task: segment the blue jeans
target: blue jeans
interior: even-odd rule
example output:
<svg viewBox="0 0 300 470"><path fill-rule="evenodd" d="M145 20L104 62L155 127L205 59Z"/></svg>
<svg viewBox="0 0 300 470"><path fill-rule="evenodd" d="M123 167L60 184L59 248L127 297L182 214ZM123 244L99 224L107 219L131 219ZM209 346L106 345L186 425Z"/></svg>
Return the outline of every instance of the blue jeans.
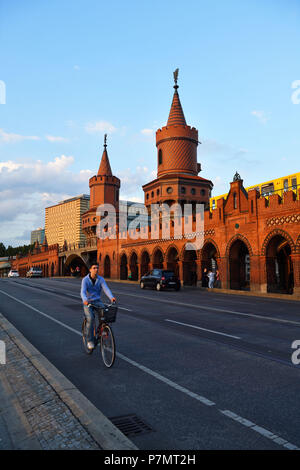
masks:
<svg viewBox="0 0 300 470"><path fill-rule="evenodd" d="M87 341L94 341L94 331L95 319L95 315L98 311L92 307L87 307L89 306L84 305L84 311L85 317L87 321ZM97 301L92 301L91 303L96 306L99 307L104 307L104 304L99 300Z"/></svg>

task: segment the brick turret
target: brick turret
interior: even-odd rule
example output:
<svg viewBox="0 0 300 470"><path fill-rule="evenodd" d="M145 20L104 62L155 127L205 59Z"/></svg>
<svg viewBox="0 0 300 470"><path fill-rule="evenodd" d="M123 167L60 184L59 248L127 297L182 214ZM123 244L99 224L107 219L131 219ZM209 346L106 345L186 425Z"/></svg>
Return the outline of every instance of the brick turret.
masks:
<svg viewBox="0 0 300 470"><path fill-rule="evenodd" d="M167 123L167 125L157 130L156 135L157 157L157 179L143 186L145 194L145 205L149 207L153 203L160 203L164 202L171 204L175 202L184 203L204 203L207 207L213 185L211 181L197 176L201 169L201 165L197 161L198 132L197 129L186 124L186 121L179 97L177 81L178 71L175 77L174 73L175 82L173 99Z"/></svg>
<svg viewBox="0 0 300 470"><path fill-rule="evenodd" d="M120 182L119 178L115 177L112 173L107 151L106 135L105 133L104 148L99 168L98 173L89 180L90 194L90 209L82 215L82 229L87 237L94 237L96 233L96 226L99 221L96 215L98 206L104 204L111 204L116 208L116 212L118 212L119 206L119 194Z"/></svg>

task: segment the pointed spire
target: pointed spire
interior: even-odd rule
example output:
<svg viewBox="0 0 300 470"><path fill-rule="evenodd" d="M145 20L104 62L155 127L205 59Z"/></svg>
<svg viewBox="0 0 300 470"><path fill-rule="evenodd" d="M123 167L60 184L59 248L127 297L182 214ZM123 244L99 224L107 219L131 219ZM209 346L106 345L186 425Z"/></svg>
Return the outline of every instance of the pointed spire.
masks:
<svg viewBox="0 0 300 470"><path fill-rule="evenodd" d="M48 247L46 246L48 246L47 239L46 235L45 234L44 239L42 246Z"/></svg>
<svg viewBox="0 0 300 470"><path fill-rule="evenodd" d="M104 150L103 152L101 161L98 172L98 176L112 176L112 173L110 165L106 148L107 146L107 134L105 134L104 137Z"/></svg>
<svg viewBox="0 0 300 470"><path fill-rule="evenodd" d="M185 117L182 108L180 101L178 92L178 88L179 88L177 84L178 76L179 69L176 69L174 73L174 81L175 83L174 88L175 90L172 103L170 112L167 124L167 126L178 125L186 125Z"/></svg>

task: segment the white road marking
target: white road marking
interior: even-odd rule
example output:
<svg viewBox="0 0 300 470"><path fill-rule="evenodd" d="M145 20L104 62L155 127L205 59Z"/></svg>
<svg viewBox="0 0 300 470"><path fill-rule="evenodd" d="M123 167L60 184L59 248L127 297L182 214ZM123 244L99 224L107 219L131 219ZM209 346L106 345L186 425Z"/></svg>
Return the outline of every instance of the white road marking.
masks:
<svg viewBox="0 0 300 470"><path fill-rule="evenodd" d="M181 325L189 327L196 329L207 331L212 333L229 337L236 339L242 339L239 337L228 334L223 333L208 329L193 325L168 319L165 319L165 321L170 322Z"/></svg>
<svg viewBox="0 0 300 470"><path fill-rule="evenodd" d="M218 411L224 416L232 419L266 438L270 439L277 444L291 450L300 450L300 448L268 430L240 416L229 410L223 410L219 409ZM152 376L160 381L185 394L207 406L215 406L216 404L210 400L187 389L181 386L158 373L130 359L122 354L117 352L117 356L135 367ZM1 293L24 305L28 308L55 322L78 335L81 336L81 332L78 331L59 321L30 305L1 290L0 291Z"/></svg>
<svg viewBox="0 0 300 470"><path fill-rule="evenodd" d="M16 298L13 296L1 290L0 291L1 293L20 303L28 308L29 308L47 318L64 327L75 333L79 333L74 329L56 319L45 313L28 304L21 300Z"/></svg>
<svg viewBox="0 0 300 470"><path fill-rule="evenodd" d="M53 291L47 288L45 291L46 292L51 294L52 295L58 296L60 297L64 294L62 290L61 293L55 293L55 291ZM27 285L20 283L18 283L18 286L27 287L27 288L36 289L34 290L38 289L38 286L33 286ZM77 299L82 300L80 296L68 293L68 296L71 296ZM118 309L120 309L128 311L132 311L132 310L118 305ZM2 291L0 291L0 292L4 292Z"/></svg>
<svg viewBox="0 0 300 470"><path fill-rule="evenodd" d="M269 320L275 322L290 324L300 326L300 322L265 316L252 314L243 312L234 311L227 309L223 309L212 307L207 306L203 306L192 304L175 301L152 297L140 296L139 295L122 292L114 291L117 293L142 299L150 300L155 302L179 305L186 307L195 308L204 310L208 310L233 314L241 316L246 316L255 318L261 320Z"/></svg>
<svg viewBox="0 0 300 470"><path fill-rule="evenodd" d="M278 435L274 434L270 431L260 426L259 426L252 422L241 417L241 416L237 415L229 410L219 410L222 414L234 420L258 433L284 447L290 450L300 450L300 448L281 438Z"/></svg>

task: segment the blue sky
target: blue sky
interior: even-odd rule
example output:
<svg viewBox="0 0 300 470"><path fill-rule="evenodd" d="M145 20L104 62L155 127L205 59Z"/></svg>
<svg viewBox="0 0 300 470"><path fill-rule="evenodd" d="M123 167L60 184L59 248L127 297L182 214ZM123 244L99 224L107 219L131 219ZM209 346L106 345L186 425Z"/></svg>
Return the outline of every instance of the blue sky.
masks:
<svg viewBox="0 0 300 470"><path fill-rule="evenodd" d="M108 152L113 173L121 178L121 199L143 200L141 185L151 180L156 174L155 131L166 124L173 95L173 71L179 67L179 94L187 122L199 130L198 160L202 165L201 176L212 180L215 184L214 195L225 193L235 172L240 172L246 186L299 171L300 137L300 105L292 103L292 84L300 78L300 0L223 1L113 0L109 2L90 0L13 1L0 0L0 79L6 86L6 104L0 104L0 241L14 245L29 242L30 231L44 224L44 208L67 197L88 192L88 178L97 172L103 148L103 134L108 132Z"/></svg>

